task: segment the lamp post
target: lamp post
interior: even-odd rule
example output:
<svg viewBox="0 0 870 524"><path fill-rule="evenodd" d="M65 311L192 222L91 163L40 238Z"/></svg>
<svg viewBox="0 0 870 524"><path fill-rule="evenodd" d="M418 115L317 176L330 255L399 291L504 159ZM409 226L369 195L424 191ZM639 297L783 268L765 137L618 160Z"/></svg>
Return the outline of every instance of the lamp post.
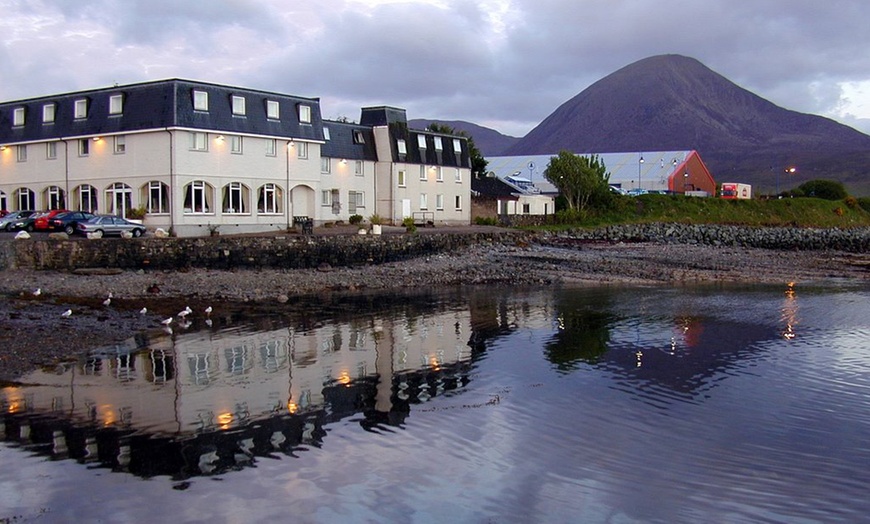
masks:
<svg viewBox="0 0 870 524"><path fill-rule="evenodd" d="M684 194L688 192L689 182L688 184L688 180L689 174L687 169L683 174L684 178Z"/></svg>
<svg viewBox="0 0 870 524"><path fill-rule="evenodd" d="M788 167L783 170L785 174L792 174L796 172L796 168L794 167ZM777 171L776 186L776 194L778 198L779 196L779 171Z"/></svg>
<svg viewBox="0 0 870 524"><path fill-rule="evenodd" d="M641 153L638 164L638 187L639 193L642 189L642 186L641 169L644 162L644 159Z"/></svg>

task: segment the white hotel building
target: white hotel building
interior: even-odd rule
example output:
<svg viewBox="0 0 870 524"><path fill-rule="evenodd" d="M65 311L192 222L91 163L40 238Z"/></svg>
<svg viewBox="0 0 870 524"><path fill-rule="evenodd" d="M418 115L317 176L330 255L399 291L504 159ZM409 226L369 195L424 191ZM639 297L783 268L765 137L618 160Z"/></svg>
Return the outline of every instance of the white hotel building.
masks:
<svg viewBox="0 0 870 524"><path fill-rule="evenodd" d="M359 124L322 120L319 99L177 79L170 79L0 103L0 210L68 209L120 215L141 207L147 212L145 223L150 229L161 227L179 236L203 236L218 228L221 233L264 232L292 227L295 217L308 217L316 224L347 220L355 213L367 219L376 214L395 224L407 216L437 224L463 225L470 224L470 160L466 138L408 128L404 109L382 106L362 109Z"/></svg>

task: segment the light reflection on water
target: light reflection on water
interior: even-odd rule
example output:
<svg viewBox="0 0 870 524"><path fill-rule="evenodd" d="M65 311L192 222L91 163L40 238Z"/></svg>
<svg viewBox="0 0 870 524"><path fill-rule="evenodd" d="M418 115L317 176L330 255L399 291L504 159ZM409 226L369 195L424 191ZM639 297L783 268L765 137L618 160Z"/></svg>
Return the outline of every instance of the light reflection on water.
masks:
<svg viewBox="0 0 870 524"><path fill-rule="evenodd" d="M278 519L292 512L301 522L364 521L639 521L861 521L870 509L863 494L870 477L870 371L867 291L810 289L785 284L779 288L599 288L528 290L480 289L454 293L381 297L315 307L309 313L217 321L213 329L136 337L126 346L104 348L75 363L38 371L0 394L3 412L1 457L0 487L17 495L0 499L0 518L172 519L176 521Z"/></svg>

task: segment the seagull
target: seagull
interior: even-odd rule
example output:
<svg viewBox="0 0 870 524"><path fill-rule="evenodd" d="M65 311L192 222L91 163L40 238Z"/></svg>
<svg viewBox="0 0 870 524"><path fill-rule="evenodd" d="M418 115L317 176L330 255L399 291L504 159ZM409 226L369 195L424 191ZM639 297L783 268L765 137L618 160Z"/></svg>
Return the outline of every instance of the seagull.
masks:
<svg viewBox="0 0 870 524"><path fill-rule="evenodd" d="M191 313L192 313L192 310L188 307L190 306L186 306L185 309L178 313L177 316L184 318Z"/></svg>
<svg viewBox="0 0 870 524"><path fill-rule="evenodd" d="M214 309L210 306L209 306L203 311L207 314L205 315L210 315L213 310Z"/></svg>
<svg viewBox="0 0 870 524"><path fill-rule="evenodd" d="M33 293L34 296L40 296L42 292L41 288L37 288Z"/></svg>
<svg viewBox="0 0 870 524"><path fill-rule="evenodd" d="M166 319L162 321L161 320L161 324L167 326L172 323L173 319L173 317L170 317Z"/></svg>
<svg viewBox="0 0 870 524"><path fill-rule="evenodd" d="M140 314L144 315L148 312L147 307L143 307L139 312Z"/></svg>
<svg viewBox="0 0 870 524"><path fill-rule="evenodd" d="M72 310L70 309L67 310L60 315L64 318L69 318L72 314Z"/></svg>
<svg viewBox="0 0 870 524"><path fill-rule="evenodd" d="M103 301L103 305L105 306L109 306L111 302L111 297L108 298L107 298Z"/></svg>

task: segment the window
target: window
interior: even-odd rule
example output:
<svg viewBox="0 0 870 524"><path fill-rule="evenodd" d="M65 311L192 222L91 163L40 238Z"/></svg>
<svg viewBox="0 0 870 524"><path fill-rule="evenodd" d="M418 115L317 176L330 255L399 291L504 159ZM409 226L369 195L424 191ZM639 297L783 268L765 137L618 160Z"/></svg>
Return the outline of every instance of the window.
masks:
<svg viewBox="0 0 870 524"><path fill-rule="evenodd" d="M328 141L331 139L330 132L328 127L324 127L323 130L324 139Z"/></svg>
<svg viewBox="0 0 870 524"><path fill-rule="evenodd" d="M66 207L64 191L60 187L54 186L49 186L44 192L44 202L46 203L46 207L51 210L60 209L65 209Z"/></svg>
<svg viewBox="0 0 870 524"><path fill-rule="evenodd" d="M419 180L424 181L428 180L427 179L427 166L423 165L419 165Z"/></svg>
<svg viewBox="0 0 870 524"><path fill-rule="evenodd" d="M15 108L13 111L13 126L24 126L25 122L25 108L21 107L22 108Z"/></svg>
<svg viewBox="0 0 870 524"><path fill-rule="evenodd" d="M398 139L397 142L397 149L399 154L401 155L405 155L407 154L407 150L406 143L404 139Z"/></svg>
<svg viewBox="0 0 870 524"><path fill-rule="evenodd" d="M321 157L321 172L327 174L331 172L331 158L329 157Z"/></svg>
<svg viewBox="0 0 870 524"><path fill-rule="evenodd" d="M108 214L120 216L126 216L127 210L132 209L132 191L131 187L123 183L117 182L111 185L106 191L106 207Z"/></svg>
<svg viewBox="0 0 870 524"><path fill-rule="evenodd" d="M365 206L364 192L358 191L348 191L348 212L351 214L356 214L359 208L364 208Z"/></svg>
<svg viewBox="0 0 870 524"><path fill-rule="evenodd" d="M232 101L232 111L233 115L238 116L242 116L246 115L246 100L243 96L239 96L233 95L231 99Z"/></svg>
<svg viewBox="0 0 870 524"><path fill-rule="evenodd" d="M444 195L442 194L437 194L436 197L436 210L443 210L444 208Z"/></svg>
<svg viewBox="0 0 870 524"><path fill-rule="evenodd" d="M357 176L364 176L363 160L356 160L355 163L354 171Z"/></svg>
<svg viewBox="0 0 870 524"><path fill-rule="evenodd" d="M53 123L55 120L56 109L56 105L52 103L43 105L42 111L42 117L43 123Z"/></svg>
<svg viewBox="0 0 870 524"><path fill-rule="evenodd" d="M243 140L241 136L235 135L230 135L230 150L232 154L242 154L243 150Z"/></svg>
<svg viewBox="0 0 870 524"><path fill-rule="evenodd" d="M126 151L126 135L117 135L113 137L113 150L115 154L124 154Z"/></svg>
<svg viewBox="0 0 870 524"><path fill-rule="evenodd" d="M282 196L282 189L273 183L267 183L260 188L258 194L258 212L266 214L277 214L281 213L283 209Z"/></svg>
<svg viewBox="0 0 870 524"><path fill-rule="evenodd" d="M36 210L35 199L35 193L28 188L23 187L16 190L16 198L18 206L18 210Z"/></svg>
<svg viewBox="0 0 870 524"><path fill-rule="evenodd" d="M146 209L148 213L157 214L164 214L169 213L169 193L167 185L159 181L151 181L144 186L147 193L146 198L142 199L146 202Z"/></svg>
<svg viewBox="0 0 870 524"><path fill-rule="evenodd" d="M522 213L525 214L530 214L530 204L528 203L524 203L522 206Z"/></svg>
<svg viewBox="0 0 870 524"><path fill-rule="evenodd" d="M428 195L425 193L421 193L420 196L420 210L424 210L428 209Z"/></svg>
<svg viewBox="0 0 870 524"><path fill-rule="evenodd" d="M88 99L79 99L74 102L74 119L83 119L87 117L88 107Z"/></svg>
<svg viewBox="0 0 870 524"><path fill-rule="evenodd" d="M332 204L332 197L331 199L332 191L330 190L322 190L321 193L321 205L324 206L331 206Z"/></svg>
<svg viewBox="0 0 870 524"><path fill-rule="evenodd" d="M9 209L7 200L7 196L6 193L1 190L0 191L0 209L4 210L8 210Z"/></svg>
<svg viewBox="0 0 870 524"><path fill-rule="evenodd" d="M353 133L353 139L355 144L364 144L365 140L363 132L359 130L355 130Z"/></svg>
<svg viewBox="0 0 870 524"><path fill-rule="evenodd" d="M248 207L248 199L249 192L248 188L239 182L231 182L224 187L223 202L223 212L229 214L244 214L249 212Z"/></svg>
<svg viewBox="0 0 870 524"><path fill-rule="evenodd" d="M195 111L208 111L208 93L204 91L197 90L193 90L193 107Z"/></svg>
<svg viewBox="0 0 870 524"><path fill-rule="evenodd" d="M426 137L423 135L418 135L417 138L418 144L418 148L422 149L426 149L427 148L426 141Z"/></svg>
<svg viewBox="0 0 870 524"><path fill-rule="evenodd" d="M46 142L46 159L52 160L57 158L57 142Z"/></svg>
<svg viewBox="0 0 870 524"><path fill-rule="evenodd" d="M437 151L442 151L443 149L442 141L442 137L434 137L434 143L436 152Z"/></svg>
<svg viewBox="0 0 870 524"><path fill-rule="evenodd" d="M443 177L443 167L439 166L435 167L436 173L436 181L439 182L443 182L444 178Z"/></svg>
<svg viewBox="0 0 870 524"><path fill-rule="evenodd" d="M85 212L94 213L98 212L98 204L97 206L98 194L95 187L85 184L84 184L74 189L73 194L73 207Z"/></svg>
<svg viewBox="0 0 870 524"><path fill-rule="evenodd" d="M17 161L20 162L26 162L27 160L27 146L26 144L24 145L19 145L16 147L17 155Z"/></svg>
<svg viewBox="0 0 870 524"><path fill-rule="evenodd" d="M455 173L454 178L455 176L455 182L460 183L462 182L461 170L457 168L456 170L455 168Z"/></svg>
<svg viewBox="0 0 870 524"><path fill-rule="evenodd" d="M123 95L119 94L110 96L109 102L109 115L118 115L122 114L123 110Z"/></svg>
<svg viewBox="0 0 870 524"><path fill-rule="evenodd" d="M397 176L397 182L399 187L406 187L406 171L403 170L399 170Z"/></svg>
<svg viewBox="0 0 870 524"><path fill-rule="evenodd" d="M459 212L462 208L462 202L461 195L456 195L455 198L455 209Z"/></svg>
<svg viewBox="0 0 870 524"><path fill-rule="evenodd" d="M271 100L267 100L266 103L267 118L269 119L278 120L280 117L280 107L279 102Z"/></svg>
<svg viewBox="0 0 870 524"><path fill-rule="evenodd" d="M82 157L88 156L89 154L90 143L88 139L79 139L78 142L78 155Z"/></svg>
<svg viewBox="0 0 870 524"><path fill-rule="evenodd" d="M302 123L311 123L311 107L307 105L301 104L298 106L299 112L299 121Z"/></svg>
<svg viewBox="0 0 870 524"><path fill-rule="evenodd" d="M185 186L184 207L184 214L198 214L211 213L211 205L213 193L212 187L208 184L202 181L194 181Z"/></svg>
<svg viewBox="0 0 870 524"><path fill-rule="evenodd" d="M457 139L453 139L453 149L457 156L461 154L461 140Z"/></svg>
<svg viewBox="0 0 870 524"><path fill-rule="evenodd" d="M266 139L265 144L266 150L265 152L267 156L277 156L277 146L276 139Z"/></svg>
<svg viewBox="0 0 870 524"><path fill-rule="evenodd" d="M308 159L308 142L300 142L296 143L297 153L297 157L301 159Z"/></svg>
<svg viewBox="0 0 870 524"><path fill-rule="evenodd" d="M189 132L190 140L190 150L199 151L208 151L207 134L202 132Z"/></svg>

